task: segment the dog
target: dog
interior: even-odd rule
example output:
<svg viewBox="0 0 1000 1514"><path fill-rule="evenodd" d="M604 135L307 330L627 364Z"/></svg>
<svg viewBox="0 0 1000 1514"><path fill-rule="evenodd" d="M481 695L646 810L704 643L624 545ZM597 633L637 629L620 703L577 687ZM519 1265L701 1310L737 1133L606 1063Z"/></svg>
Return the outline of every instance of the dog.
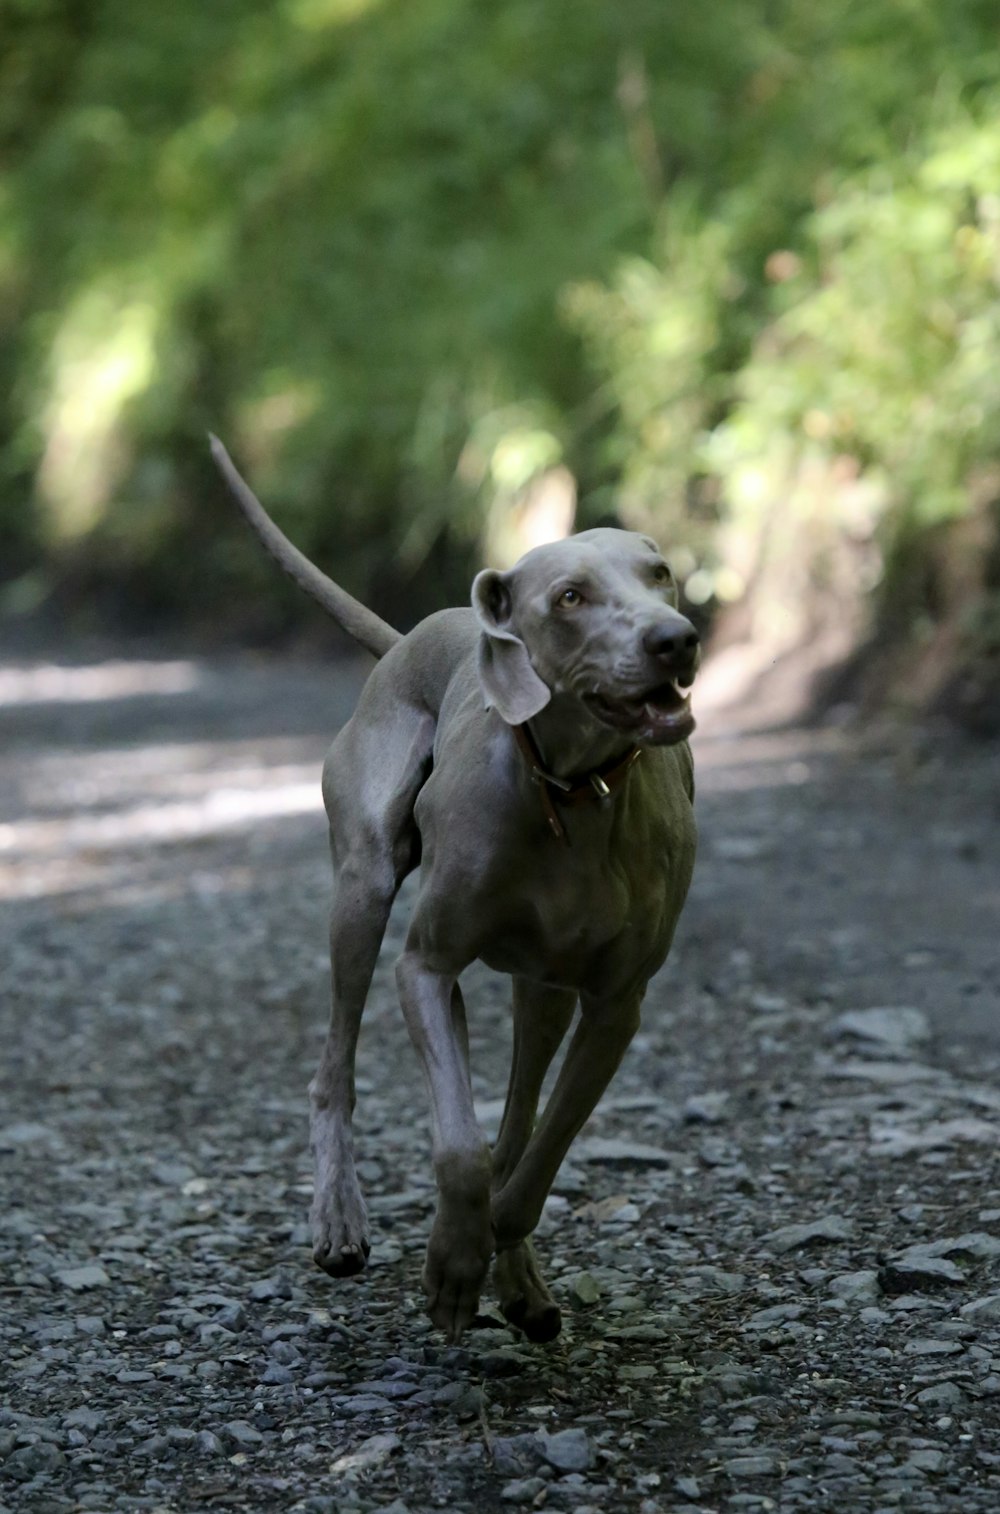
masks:
<svg viewBox="0 0 1000 1514"><path fill-rule="evenodd" d="M330 928L332 999L331 1023L310 1093L314 1163L313 1254L319 1266L336 1278L364 1269L371 1238L353 1155L354 1061L363 1008L392 903L402 880L419 866L419 889L396 974L402 1011L429 1088L437 1203L422 1276L430 1319L456 1342L475 1317L490 1265L503 1314L531 1340L550 1340L560 1332L560 1311L544 1281L530 1238L564 1156L601 1097L637 1029L646 985L667 955L690 884L696 849L690 691L700 656L698 633L678 609L676 583L655 542L645 534L598 528L529 551L510 571L484 570L472 582L472 606L433 613L404 637L335 584L285 538L240 476L219 440L211 438L215 461L252 529L272 556L354 639L379 659L325 761L322 784L336 877ZM460 973L476 959L512 978L513 1054L504 1115L492 1152L475 1118ZM535 1123L544 1076L580 1005L580 1014L550 1097Z"/></svg>

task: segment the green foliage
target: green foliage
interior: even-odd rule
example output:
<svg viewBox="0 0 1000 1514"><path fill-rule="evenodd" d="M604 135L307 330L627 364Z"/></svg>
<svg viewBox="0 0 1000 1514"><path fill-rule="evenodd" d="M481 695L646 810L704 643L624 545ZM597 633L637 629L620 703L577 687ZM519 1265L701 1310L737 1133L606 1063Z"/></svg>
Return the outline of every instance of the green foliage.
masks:
<svg viewBox="0 0 1000 1514"><path fill-rule="evenodd" d="M973 507L1000 447L1000 126L994 8L983 0L749 0L737 7L645 0L582 6L567 0L229 0L151 8L109 0L0 0L0 481L5 574L16 576L45 561L53 574L121 584L166 610L213 602L221 582L238 594L272 583L217 507L202 437L218 430L297 541L366 595L408 592L415 610L443 591L431 570L448 542L464 577L490 508L559 463L576 476L584 521L613 509L677 542L692 598L735 597L757 572L780 500L893 551L893 543Z"/></svg>

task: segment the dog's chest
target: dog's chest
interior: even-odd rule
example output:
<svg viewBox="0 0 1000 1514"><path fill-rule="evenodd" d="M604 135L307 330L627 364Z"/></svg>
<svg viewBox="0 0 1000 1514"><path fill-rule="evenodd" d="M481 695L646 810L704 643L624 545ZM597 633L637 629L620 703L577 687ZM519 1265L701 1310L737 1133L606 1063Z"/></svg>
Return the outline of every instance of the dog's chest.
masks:
<svg viewBox="0 0 1000 1514"><path fill-rule="evenodd" d="M664 953L669 942L670 929L666 880L659 869L638 865L638 860L616 855L597 863L555 844L534 857L532 867L521 874L516 888L508 891L506 904L494 913L482 955L488 965L502 971L582 989L598 987L606 978L624 982L655 952L662 937Z"/></svg>

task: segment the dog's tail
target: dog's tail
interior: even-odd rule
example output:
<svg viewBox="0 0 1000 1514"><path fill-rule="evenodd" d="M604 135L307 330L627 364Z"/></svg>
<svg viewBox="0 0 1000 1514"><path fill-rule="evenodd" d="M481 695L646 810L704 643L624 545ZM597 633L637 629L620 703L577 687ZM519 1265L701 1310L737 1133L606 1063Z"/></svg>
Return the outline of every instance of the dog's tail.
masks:
<svg viewBox="0 0 1000 1514"><path fill-rule="evenodd" d="M303 589L350 635L378 659L402 638L400 633L336 584L291 543L272 520L237 470L220 440L210 433L210 440L213 457L248 524L265 548L283 570Z"/></svg>

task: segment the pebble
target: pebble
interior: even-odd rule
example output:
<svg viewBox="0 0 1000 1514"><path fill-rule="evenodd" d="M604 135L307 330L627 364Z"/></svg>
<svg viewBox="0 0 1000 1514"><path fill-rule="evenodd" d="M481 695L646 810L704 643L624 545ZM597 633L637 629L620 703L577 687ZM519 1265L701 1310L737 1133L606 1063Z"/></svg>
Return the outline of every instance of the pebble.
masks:
<svg viewBox="0 0 1000 1514"><path fill-rule="evenodd" d="M539 1448L542 1456L549 1465L563 1472L585 1472L593 1465L593 1453L588 1436L582 1429L569 1428L564 1430L550 1433L542 1432L539 1438Z"/></svg>
<svg viewBox="0 0 1000 1514"><path fill-rule="evenodd" d="M918 1008L907 1006L869 1008L845 1012L836 1018L832 1027L834 1035L873 1042L896 1049L903 1050L930 1039L930 1026L926 1014Z"/></svg>
<svg viewBox="0 0 1000 1514"><path fill-rule="evenodd" d="M926 1257L920 1258L897 1257L889 1259L878 1270L878 1281L882 1292L889 1295L901 1295L914 1291L938 1290L952 1285L965 1283L965 1274L953 1263L942 1257Z"/></svg>
<svg viewBox="0 0 1000 1514"><path fill-rule="evenodd" d="M729 1476L736 1478L766 1476L776 1475L781 1468L777 1458L769 1454L752 1454L732 1458L724 1463L725 1470Z"/></svg>
<svg viewBox="0 0 1000 1514"><path fill-rule="evenodd" d="M589 1272L582 1272L575 1275L567 1286L571 1300L576 1304L582 1307L587 1307L597 1303L601 1297L601 1287Z"/></svg>
<svg viewBox="0 0 1000 1514"><path fill-rule="evenodd" d="M578 1161L633 1166L670 1167L673 1161L672 1154L667 1150L649 1145L612 1138L586 1137L579 1140L573 1148L574 1160Z"/></svg>
<svg viewBox="0 0 1000 1514"><path fill-rule="evenodd" d="M682 1112L684 1121L689 1124L699 1124L716 1125L722 1123L726 1118L726 1111L731 1097L726 1091L717 1091L689 1097L684 1103Z"/></svg>
<svg viewBox="0 0 1000 1514"><path fill-rule="evenodd" d="M960 1313L963 1318L973 1324L985 1325L1000 1323L1000 1293L995 1293L972 1300L961 1306Z"/></svg>
<svg viewBox="0 0 1000 1514"><path fill-rule="evenodd" d="M400 1449L403 1443L399 1435L390 1432L369 1437L351 1452L343 1454L332 1462L329 1469L332 1476L369 1471L384 1461Z"/></svg>
<svg viewBox="0 0 1000 1514"><path fill-rule="evenodd" d="M916 1394L916 1402L927 1408L946 1409L954 1409L960 1406L964 1400L964 1395L958 1385L949 1381L944 1381L928 1386Z"/></svg>
<svg viewBox="0 0 1000 1514"><path fill-rule="evenodd" d="M879 1284L878 1273L873 1270L861 1270L856 1272L839 1274L828 1281L827 1288L832 1295L847 1302L867 1302L875 1300L879 1297Z"/></svg>
<svg viewBox="0 0 1000 1514"><path fill-rule="evenodd" d="M544 1479L536 1477L511 1480L502 1487L500 1495L503 1501L518 1505L533 1503L538 1496L548 1485Z"/></svg>
<svg viewBox="0 0 1000 1514"><path fill-rule="evenodd" d="M912 1452L908 1460L907 1465L925 1473L936 1475L946 1470L948 1459L945 1451L934 1449L919 1449Z"/></svg>
<svg viewBox="0 0 1000 1514"><path fill-rule="evenodd" d="M234 1420L226 1423L223 1427L224 1434L240 1448L254 1447L263 1443L264 1437L261 1432L244 1420Z"/></svg>
<svg viewBox="0 0 1000 1514"><path fill-rule="evenodd" d="M73 1292L79 1292L108 1287L111 1281L105 1269L97 1263L78 1267L59 1270L53 1273L54 1279L63 1287Z"/></svg>
<svg viewBox="0 0 1000 1514"><path fill-rule="evenodd" d="M59 1448L45 1441L39 1441L34 1444L21 1447L12 1451L3 1462L3 1472L5 1476L18 1481L28 1481L40 1473L53 1473L63 1466L65 1458Z"/></svg>
<svg viewBox="0 0 1000 1514"><path fill-rule="evenodd" d="M523 1432L509 1436L494 1436L491 1441L492 1462L497 1472L510 1478L521 1477L533 1473L543 1459L539 1438L535 1432Z"/></svg>
<svg viewBox="0 0 1000 1514"><path fill-rule="evenodd" d="M831 1215L812 1221L787 1225L769 1233L763 1237L763 1244L779 1254L816 1245L846 1240L852 1236L852 1226L842 1217Z"/></svg>

